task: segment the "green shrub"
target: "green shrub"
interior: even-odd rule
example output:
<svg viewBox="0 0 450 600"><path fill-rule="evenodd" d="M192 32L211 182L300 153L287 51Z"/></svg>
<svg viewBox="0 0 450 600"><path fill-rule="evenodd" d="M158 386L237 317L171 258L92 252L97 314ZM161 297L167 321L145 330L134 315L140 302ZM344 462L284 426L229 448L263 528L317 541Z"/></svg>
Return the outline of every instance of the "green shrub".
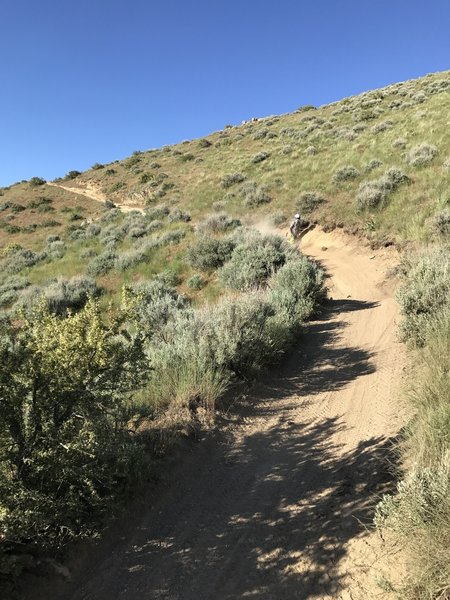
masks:
<svg viewBox="0 0 450 600"><path fill-rule="evenodd" d="M53 203L53 199L44 196L40 196L30 201L29 201L27 205L28 208L33 209L37 209L44 206L47 206Z"/></svg>
<svg viewBox="0 0 450 600"><path fill-rule="evenodd" d="M371 132L372 133L377 134L386 130L393 127L394 123L390 120L385 120L372 126L370 130Z"/></svg>
<svg viewBox="0 0 450 600"><path fill-rule="evenodd" d="M185 298L177 293L175 289L162 281L155 280L150 282L144 282L124 287L125 302L132 317L132 322L136 324L135 334L147 340L159 334L167 323L168 321L173 320L178 312L187 308L187 302Z"/></svg>
<svg viewBox="0 0 450 600"><path fill-rule="evenodd" d="M142 173L139 179L139 181L141 184L145 184L152 180L154 177L155 176L151 173L145 172L146 173Z"/></svg>
<svg viewBox="0 0 450 600"><path fill-rule="evenodd" d="M332 178L333 183L338 183L349 180L354 179L359 176L359 171L355 167L351 166L343 166L336 170Z"/></svg>
<svg viewBox="0 0 450 600"><path fill-rule="evenodd" d="M134 344L121 335L119 318L103 324L100 306L91 301L81 312L64 319L53 315L41 306L23 321L20 330L4 326L0 340L0 396L2 407L0 422L2 433L0 445L0 530L8 533L8 539L16 545L26 540L28 544L44 546L65 544L69 539L92 535L98 525L99 515L107 513L112 500L139 469L140 448L126 432L124 407L126 394L144 380L143 367L145 360L138 344Z"/></svg>
<svg viewBox="0 0 450 600"><path fill-rule="evenodd" d="M392 146L395 148L403 149L406 147L407 141L405 138L401 137L396 139L392 142Z"/></svg>
<svg viewBox="0 0 450 600"><path fill-rule="evenodd" d="M270 157L270 153L266 152L260 152L255 155L254 155L252 159L252 163L256 164L262 162L266 160Z"/></svg>
<svg viewBox="0 0 450 600"><path fill-rule="evenodd" d="M76 170L71 170L65 175L64 179L68 180L72 180L76 178L82 174L82 173Z"/></svg>
<svg viewBox="0 0 450 600"><path fill-rule="evenodd" d="M450 235L450 209L447 208L435 214L432 220L433 228L438 234L443 235Z"/></svg>
<svg viewBox="0 0 450 600"><path fill-rule="evenodd" d="M252 289L264 287L267 283L268 278L284 264L293 251L287 243L281 237L273 235L260 236L252 233L249 238L235 248L230 260L222 267L219 273L220 279L227 287L241 291L247 291Z"/></svg>
<svg viewBox="0 0 450 600"><path fill-rule="evenodd" d="M13 275L3 280L0 284L0 307L2 307L13 304L19 295L20 291L30 285L29 281L25 278L17 275Z"/></svg>
<svg viewBox="0 0 450 600"><path fill-rule="evenodd" d="M270 221L274 226L278 227L282 225L286 224L287 218L287 217L284 213L280 211L276 211L270 215Z"/></svg>
<svg viewBox="0 0 450 600"><path fill-rule="evenodd" d="M69 279L60 278L48 286L44 291L44 296L47 301L48 307L51 313L59 315L66 315L68 311L77 311L84 307L89 298L94 298L100 294L100 290L97 286L95 280L84 276L76 276Z"/></svg>
<svg viewBox="0 0 450 600"><path fill-rule="evenodd" d="M232 172L234 173L225 174L222 178L221 183L223 188L228 188L236 184L236 183L240 183L244 181L246 177L242 173L238 172Z"/></svg>
<svg viewBox="0 0 450 600"><path fill-rule="evenodd" d="M296 202L296 207L301 214L308 214L312 212L321 204L326 200L321 193L316 191L307 191L302 193Z"/></svg>
<svg viewBox="0 0 450 600"><path fill-rule="evenodd" d="M5 272L12 273L18 273L24 269L32 266L45 259L48 255L44 252L35 252L28 249L19 249L8 255L8 257L4 264Z"/></svg>
<svg viewBox="0 0 450 600"><path fill-rule="evenodd" d="M324 272L315 264L310 261L305 257L301 256L294 260L287 262L276 274L271 282L270 302L275 309L277 315L293 327L299 326L313 315L318 305L324 300L326 293L324 285Z"/></svg>
<svg viewBox="0 0 450 600"><path fill-rule="evenodd" d="M177 207L172 210L168 216L169 223L170 222L175 222L180 221L185 222L189 222L191 221L191 217L189 213L183 211Z"/></svg>
<svg viewBox="0 0 450 600"><path fill-rule="evenodd" d="M33 187L38 187L45 184L46 182L46 180L42 178L38 177L32 177L29 181L30 186Z"/></svg>
<svg viewBox="0 0 450 600"><path fill-rule="evenodd" d="M409 267L403 284L399 289L397 296L403 318L400 329L403 339L419 346L423 345L425 337L426 326L430 319L435 316L449 303L450 291L450 262L448 258L448 248L435 248L424 252Z"/></svg>
<svg viewBox="0 0 450 600"><path fill-rule="evenodd" d="M203 270L216 269L222 266L230 257L236 244L232 240L226 239L202 238L187 251L186 257L189 264L198 269Z"/></svg>
<svg viewBox="0 0 450 600"><path fill-rule="evenodd" d="M252 207L258 206L264 204L271 202L271 198L265 186L258 186L255 181L250 181L242 185L239 192L243 195L244 201L245 206Z"/></svg>
<svg viewBox="0 0 450 600"><path fill-rule="evenodd" d="M193 290L200 290L204 286L205 282L202 276L198 274L195 274L189 278L186 283L189 288Z"/></svg>
<svg viewBox="0 0 450 600"><path fill-rule="evenodd" d="M117 259L117 255L111 250L107 250L96 256L88 263L86 270L87 274L92 277L100 276L105 274L109 271L114 268L115 262Z"/></svg>
<svg viewBox="0 0 450 600"><path fill-rule="evenodd" d="M98 163L96 163L90 168L93 170L99 170L104 168L104 165L97 162Z"/></svg>
<svg viewBox="0 0 450 600"><path fill-rule="evenodd" d="M229 231L241 225L240 219L234 219L225 213L221 212L207 216L205 220L198 224L197 228L200 233L204 234L213 233L217 233Z"/></svg>
<svg viewBox="0 0 450 600"><path fill-rule="evenodd" d="M367 172L369 172L381 166L382 166L383 162L380 160L375 158L373 159L372 159L365 165L364 170Z"/></svg>
<svg viewBox="0 0 450 600"><path fill-rule="evenodd" d="M407 156L407 162L412 166L418 167L426 165L430 163L438 154L438 150L436 146L426 143L422 143L413 147L410 151Z"/></svg>
<svg viewBox="0 0 450 600"><path fill-rule="evenodd" d="M409 177L404 174L400 169L393 167L385 172L383 176L378 179L361 183L358 189L356 197L357 205L358 210L363 210L367 208L374 208L384 203L392 192L396 190L399 186L410 182Z"/></svg>

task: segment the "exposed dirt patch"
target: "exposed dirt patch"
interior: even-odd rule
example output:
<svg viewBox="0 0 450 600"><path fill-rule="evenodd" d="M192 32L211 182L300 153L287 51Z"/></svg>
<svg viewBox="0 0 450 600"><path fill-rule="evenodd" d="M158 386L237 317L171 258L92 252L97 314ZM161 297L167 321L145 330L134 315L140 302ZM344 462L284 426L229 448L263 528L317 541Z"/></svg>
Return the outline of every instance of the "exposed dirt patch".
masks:
<svg viewBox="0 0 450 600"><path fill-rule="evenodd" d="M280 600L319 598L366 599L384 596L374 582L389 559L379 537L365 529L371 524L373 508L380 494L391 487L393 478L388 467L392 442L404 420L397 393L403 370L403 349L395 339L397 307L392 295L394 284L384 275L395 259L395 250L368 251L357 247L350 239L337 232L328 234L315 230L304 237L301 243L303 252L321 262L329 274L330 300L319 320L314 321L284 366L258 385L223 419L218 431L181 458L167 473L155 491L152 504L128 522L128 530L105 539L74 574L71 582L29 596L49 600L134 600L138 598L177 600L233 600L237 599Z"/></svg>
<svg viewBox="0 0 450 600"><path fill-rule="evenodd" d="M70 192L78 194L96 201L103 203L108 199L104 192L97 185L87 182L83 182L83 187L71 186L48 182L47 185L60 188ZM123 212L128 212L136 210L142 213L145 212L141 205L135 204L119 203L115 203L116 207L120 209Z"/></svg>

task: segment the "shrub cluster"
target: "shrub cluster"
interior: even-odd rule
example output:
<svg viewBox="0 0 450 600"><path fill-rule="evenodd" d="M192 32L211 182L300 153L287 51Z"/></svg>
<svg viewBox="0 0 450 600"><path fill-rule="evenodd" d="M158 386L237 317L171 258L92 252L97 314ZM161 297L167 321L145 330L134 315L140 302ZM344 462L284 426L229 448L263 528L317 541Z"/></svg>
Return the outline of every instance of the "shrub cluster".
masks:
<svg viewBox="0 0 450 600"><path fill-rule="evenodd" d="M359 175L359 171L355 167L350 165L351 166L344 166L337 169L333 175L332 180L335 183L341 183L341 182L357 178Z"/></svg>
<svg viewBox="0 0 450 600"><path fill-rule="evenodd" d="M425 337L426 324L444 307L449 304L450 292L450 262L448 258L448 248L435 248L423 253L409 266L404 283L400 288L397 295L403 317L400 329L403 339L417 345L423 345Z"/></svg>
<svg viewBox="0 0 450 600"><path fill-rule="evenodd" d="M199 232L206 235L209 233L217 233L229 231L241 225L240 220L231 217L223 212L218 212L218 213L207 216L205 220L198 224L197 228Z"/></svg>
<svg viewBox="0 0 450 600"><path fill-rule="evenodd" d="M224 188L228 188L238 183L240 183L244 181L246 177L240 172L232 172L234 173L225 174L222 178L221 183Z"/></svg>
<svg viewBox="0 0 450 600"><path fill-rule="evenodd" d="M438 154L438 150L436 146L426 143L422 143L413 147L410 151L407 156L407 162L412 166L418 167L426 165L430 163Z"/></svg>
<svg viewBox="0 0 450 600"><path fill-rule="evenodd" d="M389 195L397 189L401 184L409 183L410 179L399 168L393 167L385 172L380 178L373 180L361 183L358 189L356 197L357 205L358 210L363 210L369 208L374 208L384 203Z"/></svg>
<svg viewBox="0 0 450 600"><path fill-rule="evenodd" d="M186 255L187 261L195 268L202 270L216 269L222 266L230 257L235 246L235 241L228 239L201 238L194 246L189 248Z"/></svg>
<svg viewBox="0 0 450 600"><path fill-rule="evenodd" d="M285 264L292 253L292 249L287 242L278 236L272 235L261 236L255 233L249 233L235 248L229 261L221 268L219 275L221 280L226 286L239 291L247 291L265 286L269 277Z"/></svg>
<svg viewBox="0 0 450 600"><path fill-rule="evenodd" d="M244 200L244 204L249 207L253 207L270 202L271 198L265 186L259 186L253 181L249 181L244 184L241 187L240 191L243 196Z"/></svg>
<svg viewBox="0 0 450 600"><path fill-rule="evenodd" d="M300 214L308 214L315 210L317 207L325 201L324 197L320 192L316 191L306 191L301 194L296 203L296 208L299 210Z"/></svg>

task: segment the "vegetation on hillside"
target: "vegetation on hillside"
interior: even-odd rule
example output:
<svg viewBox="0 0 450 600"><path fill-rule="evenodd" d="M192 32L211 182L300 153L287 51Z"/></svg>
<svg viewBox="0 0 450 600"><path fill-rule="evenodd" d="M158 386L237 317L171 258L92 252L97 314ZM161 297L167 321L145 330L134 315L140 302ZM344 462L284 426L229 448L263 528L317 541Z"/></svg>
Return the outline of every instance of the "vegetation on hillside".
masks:
<svg viewBox="0 0 450 600"><path fill-rule="evenodd" d="M106 509L146 472L146 461L173 436L189 433L211 422L216 402L233 380L252 377L265 366L279 360L323 297L323 273L278 237L258 235L247 227L263 219L281 228L295 211L329 229L337 227L363 235L373 246L395 244L408 250L409 261L402 265L403 286L398 294L404 317L400 333L413 349L415 364L410 385L416 415L406 432L403 446L405 471L396 496L384 498L377 510L377 524L397 531L411 556L421 550L400 595L413 598L445 598L450 580L446 550L450 543L448 369L450 330L448 240L450 232L450 71L388 86L318 108L306 106L291 114L257 119L224 129L202 139L142 152L107 165L97 163L85 173L73 170L51 186L39 176L0 190L0 399L1 403L0 466L0 574L17 569L17 545L57 547L72 538L94 533ZM94 188L106 203L85 197ZM121 212L119 204L135 205L140 210ZM414 259L410 250L425 247Z"/></svg>
<svg viewBox="0 0 450 600"><path fill-rule="evenodd" d="M237 251L240 263L231 269L237 278L241 269L248 274L251 264L259 275L240 294L234 293L213 306L198 308L178 293L164 271L157 279L123 286L120 306L104 308L95 296L95 281L83 279L60 280L48 287L37 289L10 311L4 311L0 323L0 431L0 571L7 579L25 565L17 558L45 548L58 548L72 539L93 535L100 529L103 516L132 485L147 478L149 461L174 437L191 434L213 422L216 402L231 383L252 377L281 358L324 297L323 272L281 238L244 230L230 237L231 252L220 260L231 265ZM268 250L263 255L254 252L258 245ZM24 283L15 275L16 288ZM197 255L203 251L200 239Z"/></svg>
<svg viewBox="0 0 450 600"><path fill-rule="evenodd" d="M424 599L448 598L450 591L450 564L449 559L450 537L450 373L449 365L450 349L450 265L448 244L424 250L404 263L403 284L399 290L398 297L403 315L401 333L406 342L415 349L412 377L408 384L408 395L415 409L415 416L409 424L403 437L401 450L405 471L395 496L385 496L377 508L375 520L380 529L387 528L395 532L400 538L412 559L408 564L408 576L406 582L396 590L399 596Z"/></svg>

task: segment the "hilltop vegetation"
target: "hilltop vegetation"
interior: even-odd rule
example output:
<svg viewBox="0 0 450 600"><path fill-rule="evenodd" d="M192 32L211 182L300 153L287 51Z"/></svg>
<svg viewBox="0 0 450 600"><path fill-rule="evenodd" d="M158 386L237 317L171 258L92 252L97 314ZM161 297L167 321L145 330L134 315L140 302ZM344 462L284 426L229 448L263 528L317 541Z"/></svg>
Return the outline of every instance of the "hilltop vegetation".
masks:
<svg viewBox="0 0 450 600"><path fill-rule="evenodd" d="M396 244L410 255L399 271L405 282L398 297L405 317L400 332L414 349L417 363L411 388L417 413L404 438L405 474L396 497L384 499L377 512L378 526L395 528L412 554L426 545L429 560L414 564L411 580L399 593L416 598L442 598L450 577L444 549L450 544L449 471L448 355L450 338L448 252L450 228L450 71L376 90L318 108L306 106L291 114L252 120L193 141L142 152L107 165L97 164L84 173L73 171L51 185L38 177L0 190L0 389L2 432L0 436L0 536L3 552L0 572L9 573L19 568L11 559L19 543L55 549L70 539L95 534L104 515L132 485L145 477L148 461L176 436L188 435L212 423L216 403L233 382L254 377L261 369L280 360L325 296L322 270L295 251L282 237L257 234L250 226L263 220L282 230L295 210L327 229L339 227L362 236L373 246Z"/></svg>

